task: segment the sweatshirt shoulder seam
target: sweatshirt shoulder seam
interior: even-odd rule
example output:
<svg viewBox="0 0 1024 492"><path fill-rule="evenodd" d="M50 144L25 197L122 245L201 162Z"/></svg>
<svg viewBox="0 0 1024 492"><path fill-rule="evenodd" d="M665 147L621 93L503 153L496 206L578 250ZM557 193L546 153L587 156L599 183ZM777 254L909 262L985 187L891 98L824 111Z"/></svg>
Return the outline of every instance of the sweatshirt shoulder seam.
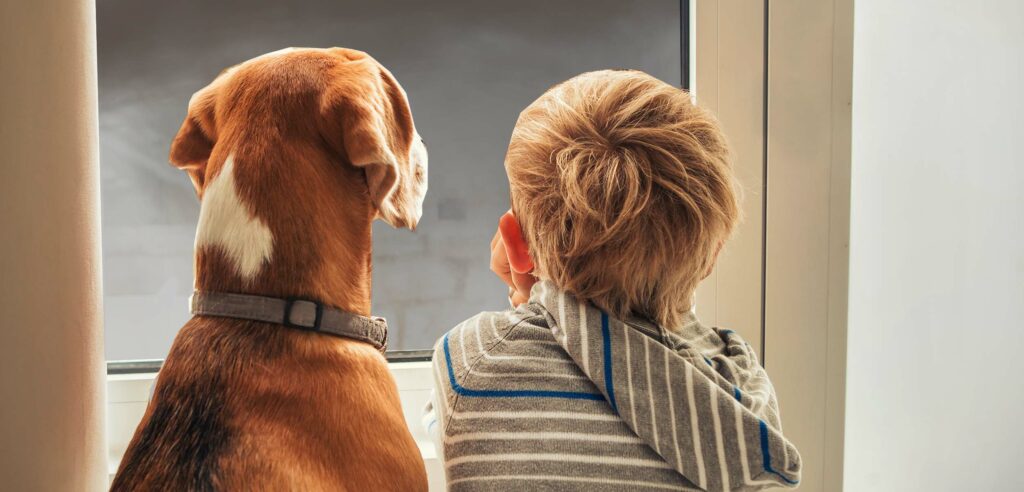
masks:
<svg viewBox="0 0 1024 492"><path fill-rule="evenodd" d="M464 384L468 383L474 370L481 359L495 347L503 343L517 327L524 322L542 316L538 315L533 315L526 317L520 318L510 326L504 334L499 338L474 357L462 374ZM457 406L460 400L460 394L452 388L451 389L454 396L451 403L449 414L446 419L443 429L447 430L453 417L457 411ZM487 313L492 315L497 313ZM445 361L446 365L449 362Z"/></svg>

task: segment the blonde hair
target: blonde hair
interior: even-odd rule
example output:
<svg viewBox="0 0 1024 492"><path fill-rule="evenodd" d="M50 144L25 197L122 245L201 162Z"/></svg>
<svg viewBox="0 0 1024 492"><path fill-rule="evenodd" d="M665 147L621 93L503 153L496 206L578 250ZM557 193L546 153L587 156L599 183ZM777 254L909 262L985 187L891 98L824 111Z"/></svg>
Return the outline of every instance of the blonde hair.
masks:
<svg viewBox="0 0 1024 492"><path fill-rule="evenodd" d="M513 132L505 163L511 187L512 205L536 266L536 274L617 317L639 314L669 329L679 329L682 315L691 309L695 287L712 268L720 245L728 238L740 215L726 141L714 116L692 103L690 94L639 71L606 70L581 74L550 89L521 113Z"/></svg>

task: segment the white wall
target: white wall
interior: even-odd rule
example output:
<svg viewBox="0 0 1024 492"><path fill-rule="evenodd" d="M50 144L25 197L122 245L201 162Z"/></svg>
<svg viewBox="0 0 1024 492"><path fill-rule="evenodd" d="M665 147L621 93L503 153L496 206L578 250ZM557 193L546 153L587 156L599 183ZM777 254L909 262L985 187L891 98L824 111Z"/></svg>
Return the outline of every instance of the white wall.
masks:
<svg viewBox="0 0 1024 492"><path fill-rule="evenodd" d="M1024 490L1021 460L1024 437L1024 385L1020 362L1024 357L1024 135L1024 27L1024 1L1006 0L981 2L857 0L855 16L850 277L845 484L848 491Z"/></svg>
<svg viewBox="0 0 1024 492"><path fill-rule="evenodd" d="M0 150L0 324L0 491L105 491L104 383L101 283L95 32L93 0L56 0L52 1L0 2Z"/></svg>

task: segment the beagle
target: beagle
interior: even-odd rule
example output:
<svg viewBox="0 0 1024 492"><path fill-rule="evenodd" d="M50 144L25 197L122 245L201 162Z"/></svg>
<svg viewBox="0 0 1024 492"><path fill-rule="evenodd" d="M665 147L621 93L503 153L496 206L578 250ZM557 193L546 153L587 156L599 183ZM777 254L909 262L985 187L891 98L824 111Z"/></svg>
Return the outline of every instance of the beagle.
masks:
<svg viewBox="0 0 1024 492"><path fill-rule="evenodd" d="M277 319L237 313L200 310L179 332L160 372L152 398L119 467L111 490L288 490L415 491L428 489L424 463L403 418L398 392L374 334L364 339L318 330L331 313L375 325L371 312L371 223L378 217L397 228L416 228L427 187L427 151L415 128L406 94L390 72L364 52L340 48L325 49L288 49L264 55L227 69L190 99L187 116L171 146L170 162L190 176L202 204L195 242L195 295L206 295L207 307L225 306L218 298L270 299L258 305L285 307ZM313 323L295 321L299 303L316 316Z"/></svg>

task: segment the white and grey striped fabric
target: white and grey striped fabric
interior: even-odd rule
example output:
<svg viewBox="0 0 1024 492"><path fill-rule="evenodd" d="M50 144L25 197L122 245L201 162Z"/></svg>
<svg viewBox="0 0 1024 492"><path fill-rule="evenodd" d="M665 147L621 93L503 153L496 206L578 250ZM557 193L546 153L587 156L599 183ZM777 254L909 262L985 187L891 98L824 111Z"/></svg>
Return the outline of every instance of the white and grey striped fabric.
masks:
<svg viewBox="0 0 1024 492"><path fill-rule="evenodd" d="M777 486L794 487L799 481L800 459L796 449L783 435L774 390L749 345L732 331L706 328L691 315L679 329L669 332L640 319L618 320L542 281L533 288L530 302L513 311L481 313L456 327L437 343L434 358L437 393L428 415L428 428L439 433L449 490L755 490Z"/></svg>

